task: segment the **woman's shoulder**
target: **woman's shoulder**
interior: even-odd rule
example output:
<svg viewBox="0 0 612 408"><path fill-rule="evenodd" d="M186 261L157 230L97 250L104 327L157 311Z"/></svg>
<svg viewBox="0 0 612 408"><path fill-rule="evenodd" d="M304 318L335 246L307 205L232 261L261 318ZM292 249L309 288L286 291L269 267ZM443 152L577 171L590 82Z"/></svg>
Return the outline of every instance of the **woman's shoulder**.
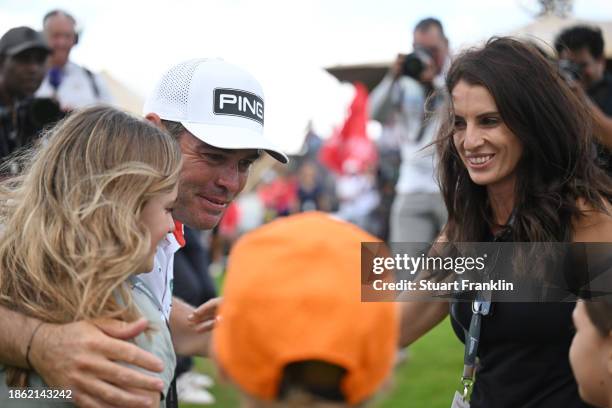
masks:
<svg viewBox="0 0 612 408"><path fill-rule="evenodd" d="M612 242L612 205L607 202L603 204L606 211L594 208L590 203L588 203L583 199L578 199L577 204L583 215L573 220L573 242Z"/></svg>

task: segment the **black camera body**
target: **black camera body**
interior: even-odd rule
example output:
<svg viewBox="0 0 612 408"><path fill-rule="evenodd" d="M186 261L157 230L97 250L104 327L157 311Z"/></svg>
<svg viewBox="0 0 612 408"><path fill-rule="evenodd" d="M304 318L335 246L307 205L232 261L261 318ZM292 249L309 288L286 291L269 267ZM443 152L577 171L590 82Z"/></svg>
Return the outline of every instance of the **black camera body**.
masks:
<svg viewBox="0 0 612 408"><path fill-rule="evenodd" d="M402 75L410 77L420 82L421 75L424 70L432 63L432 57L428 51L422 48L416 48L413 52L405 56L404 61L402 65Z"/></svg>
<svg viewBox="0 0 612 408"><path fill-rule="evenodd" d="M560 59L557 63L559 71L562 77L568 82L572 82L579 81L582 77L582 67L568 59Z"/></svg>
<svg viewBox="0 0 612 408"><path fill-rule="evenodd" d="M53 99L47 98L29 98L17 103L13 109L0 108L0 160L3 161L16 150L28 145L39 136L40 132L46 127L53 124L64 117L65 113L61 109L59 103Z"/></svg>

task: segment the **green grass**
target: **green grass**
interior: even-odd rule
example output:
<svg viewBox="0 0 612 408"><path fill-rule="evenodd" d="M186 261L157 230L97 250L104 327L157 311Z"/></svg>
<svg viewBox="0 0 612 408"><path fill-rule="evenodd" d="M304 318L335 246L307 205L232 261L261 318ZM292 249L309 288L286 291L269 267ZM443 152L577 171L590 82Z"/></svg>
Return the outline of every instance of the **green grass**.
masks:
<svg viewBox="0 0 612 408"><path fill-rule="evenodd" d="M410 347L408 360L397 368L395 375L395 380L390 392L383 395L379 403L375 404L375 408L394 408L398 407L421 408L449 408L454 392L459 387L459 380L463 366L463 345L456 337L453 332L448 318L433 330Z"/></svg>
<svg viewBox="0 0 612 408"><path fill-rule="evenodd" d="M372 404L372 408L395 408L399 407L418 408L445 408L449 407L455 390L458 386L462 368L463 346L456 338L447 319L410 348L408 359L397 367L393 381L388 390L384 391ZM211 390L217 400L215 407L231 408L239 407L239 400L237 395L230 385L219 380L213 364L209 360L197 358L196 363L196 370L211 375L215 380L215 385ZM201 406L181 403L180 408L196 408Z"/></svg>

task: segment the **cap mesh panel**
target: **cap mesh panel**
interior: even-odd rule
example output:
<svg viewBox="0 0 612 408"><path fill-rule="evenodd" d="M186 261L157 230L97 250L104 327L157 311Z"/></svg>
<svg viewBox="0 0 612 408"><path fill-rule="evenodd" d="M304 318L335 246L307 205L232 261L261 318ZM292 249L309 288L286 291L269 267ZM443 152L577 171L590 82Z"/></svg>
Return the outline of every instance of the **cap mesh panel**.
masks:
<svg viewBox="0 0 612 408"><path fill-rule="evenodd" d="M182 63L171 68L162 78L156 93L156 99L160 102L167 106L171 106L176 112L180 112L180 115L186 116L189 97L189 93L191 81L196 70L200 63L206 61L206 59L196 59Z"/></svg>

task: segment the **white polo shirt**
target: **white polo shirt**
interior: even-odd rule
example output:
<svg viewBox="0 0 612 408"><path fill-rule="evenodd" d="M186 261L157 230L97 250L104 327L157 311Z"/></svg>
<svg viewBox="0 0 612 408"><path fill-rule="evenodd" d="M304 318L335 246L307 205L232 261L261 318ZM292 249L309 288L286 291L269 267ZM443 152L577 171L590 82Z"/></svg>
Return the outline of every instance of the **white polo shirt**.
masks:
<svg viewBox="0 0 612 408"><path fill-rule="evenodd" d="M154 261L154 269L150 272L137 275L147 286L147 287L158 300L161 307L160 313L165 320L169 323L172 304L173 280L173 263L174 255L184 244L183 225L175 221L175 231L166 235L165 239L158 245Z"/></svg>
<svg viewBox="0 0 612 408"><path fill-rule="evenodd" d="M75 109L90 106L99 103L110 104L114 104L114 99L104 79L99 74L94 74L90 77L84 68L70 61L64 67L62 80L56 93L51 85L49 79L49 73L47 73L40 87L36 93L36 97L56 97L63 109ZM97 97L92 82L94 80L98 92Z"/></svg>

